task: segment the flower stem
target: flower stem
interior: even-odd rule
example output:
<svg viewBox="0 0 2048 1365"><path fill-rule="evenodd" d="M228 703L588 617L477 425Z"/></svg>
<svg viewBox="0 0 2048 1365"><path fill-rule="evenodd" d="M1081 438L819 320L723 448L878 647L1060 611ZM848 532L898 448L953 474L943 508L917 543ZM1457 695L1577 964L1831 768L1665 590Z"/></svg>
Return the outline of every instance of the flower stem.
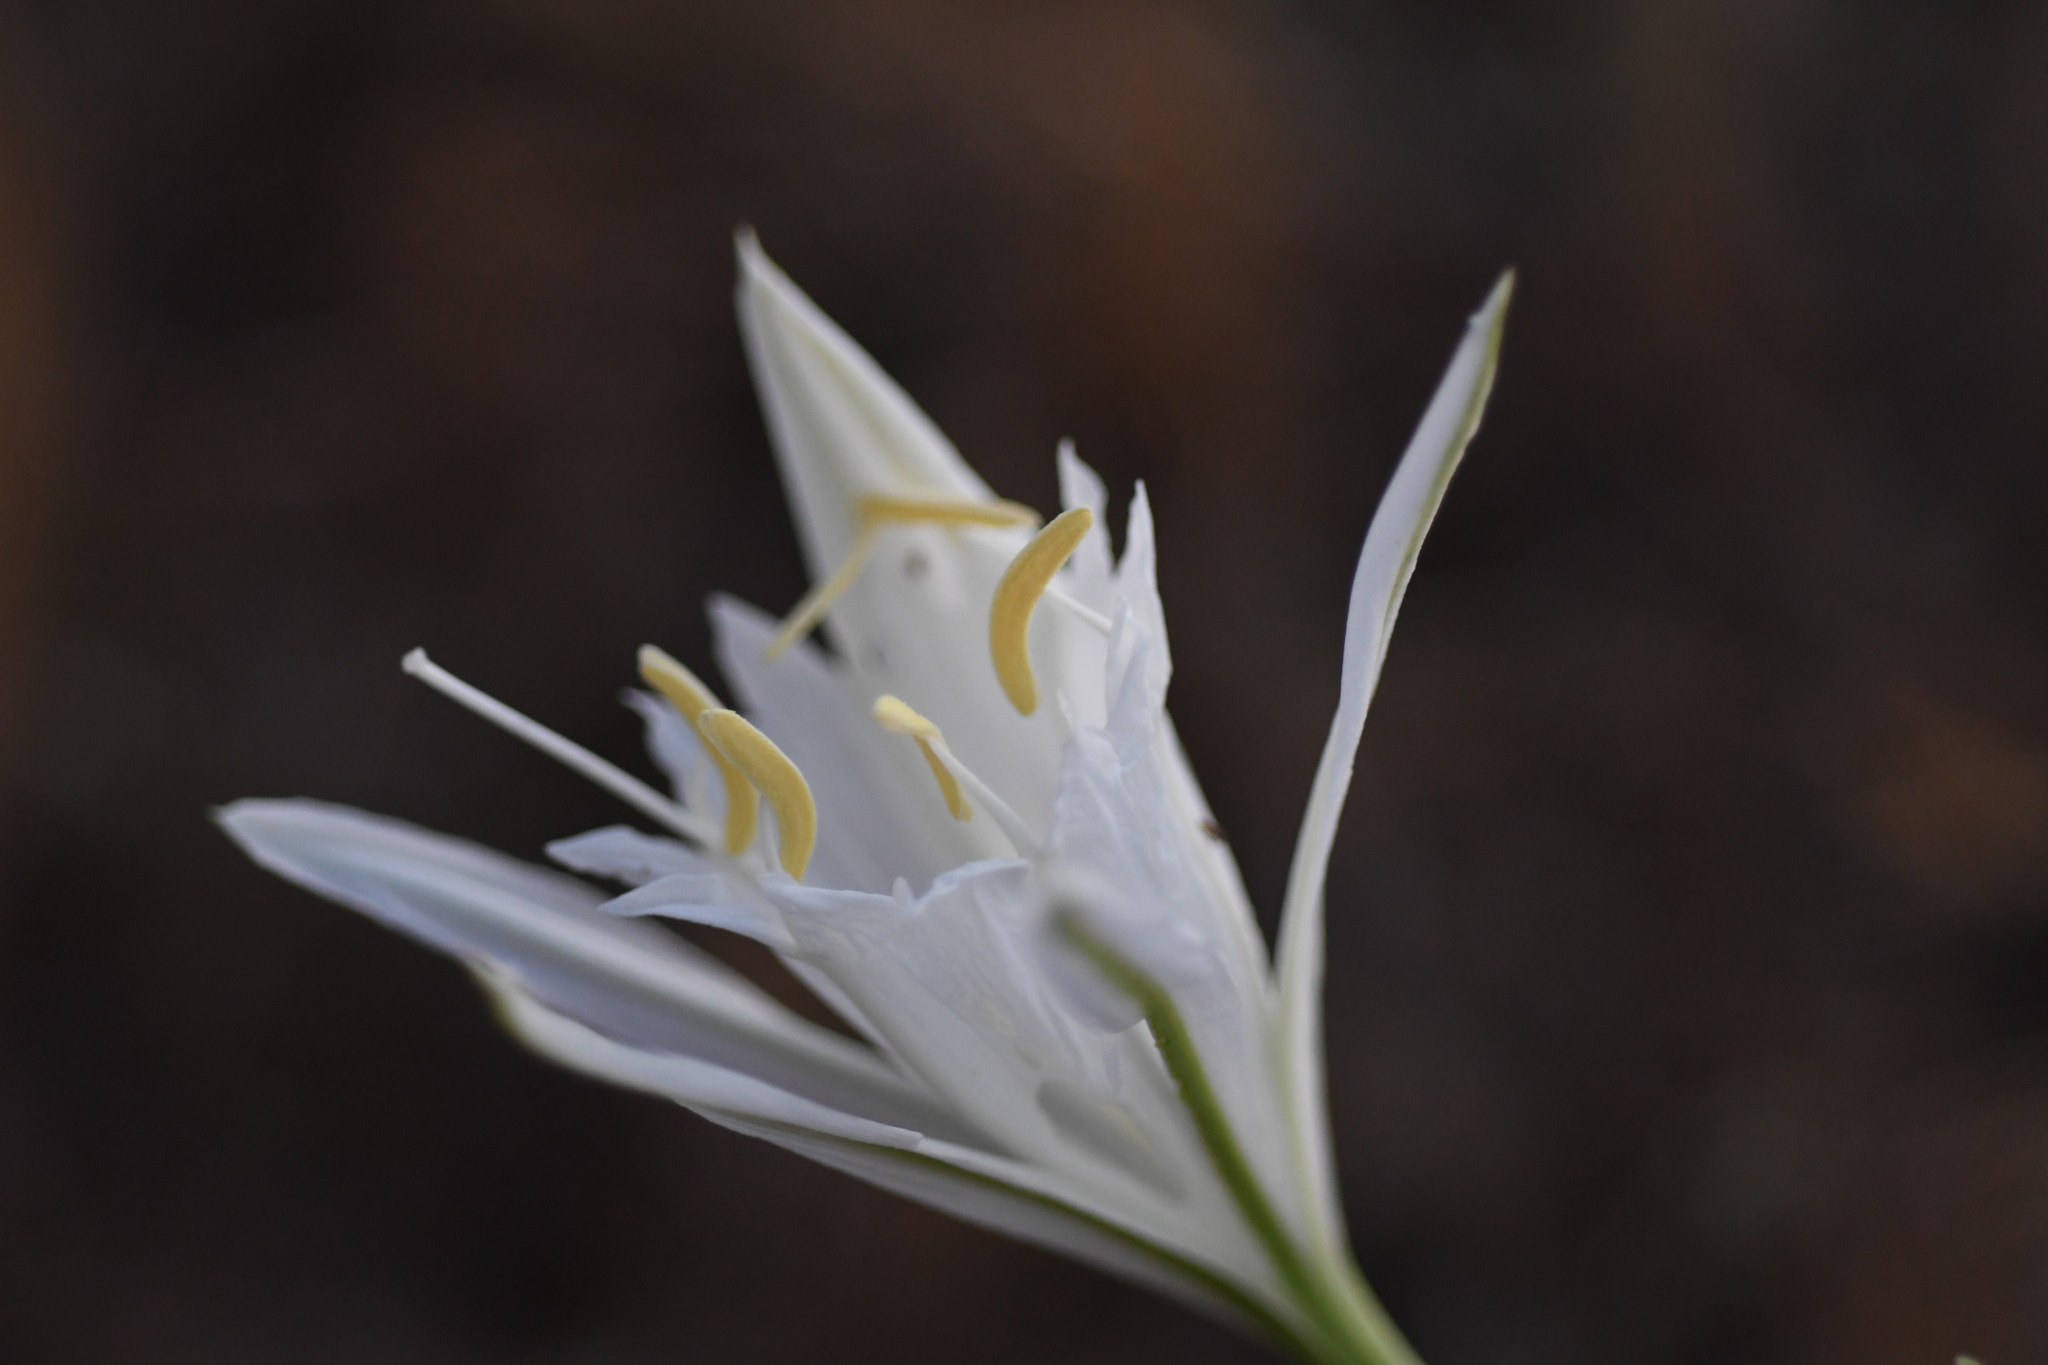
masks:
<svg viewBox="0 0 2048 1365"><path fill-rule="evenodd" d="M1293 1240L1254 1172L1210 1082L1188 1027L1170 993L1142 969L1093 934L1071 913L1058 922L1061 933L1110 983L1138 1005L1218 1175L1301 1312L1316 1329L1315 1339L1289 1342L1315 1365L1423 1365L1345 1254L1310 1257Z"/></svg>

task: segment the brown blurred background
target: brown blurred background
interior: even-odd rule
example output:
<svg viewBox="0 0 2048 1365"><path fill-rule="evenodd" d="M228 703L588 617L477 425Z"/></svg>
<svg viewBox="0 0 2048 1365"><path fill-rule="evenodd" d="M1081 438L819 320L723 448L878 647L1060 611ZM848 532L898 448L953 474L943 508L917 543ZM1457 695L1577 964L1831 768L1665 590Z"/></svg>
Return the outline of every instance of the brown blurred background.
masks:
<svg viewBox="0 0 2048 1365"><path fill-rule="evenodd" d="M900 378L1004 494L1052 506L1054 442L1069 434L1119 491L1146 477L1159 507L1181 729L1260 904L1274 907L1334 688L1348 570L1377 494L1467 314L1503 264L1522 270L1496 405L1426 553L1367 738L1331 888L1332 1096L1359 1256L1432 1365L1743 1362L1857 1365L2048 1362L2048 258L2048 8L1941 0L1297 0L1293 3L569 0L48 0L0 10L0 1351L7 1362L1185 1362L1262 1360L1258 1349L1135 1291L908 1206L665 1107L547 1070L498 1035L455 968L250 868L206 824L208 805L242 795L320 794L536 855L543 840L620 818L607 800L399 675L413 645L609 755L637 755L636 723L614 701L643 639L708 665L701 599L718 586L778 611L803 585L730 315L730 232L742 222Z"/></svg>

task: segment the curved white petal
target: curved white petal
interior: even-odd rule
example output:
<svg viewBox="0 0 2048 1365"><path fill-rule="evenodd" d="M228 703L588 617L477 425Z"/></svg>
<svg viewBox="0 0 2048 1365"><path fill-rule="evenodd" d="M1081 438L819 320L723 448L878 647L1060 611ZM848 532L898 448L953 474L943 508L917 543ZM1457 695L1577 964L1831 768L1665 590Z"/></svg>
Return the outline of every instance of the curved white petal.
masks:
<svg viewBox="0 0 2048 1365"><path fill-rule="evenodd" d="M1318 1235L1326 1248L1340 1245L1343 1233L1330 1151L1321 1028L1321 991L1324 947L1323 898L1328 863L1366 714L1384 660L1393 625L1427 530L1480 419L1493 381L1512 280L1505 275L1473 317L1376 510L1356 568L1347 618L1339 702L1315 776L1292 863L1278 942L1282 1046L1289 1102L1311 1208L1319 1215Z"/></svg>
<svg viewBox="0 0 2048 1365"><path fill-rule="evenodd" d="M600 1033L640 1047L687 1056L736 1070L827 1105L885 1122L923 1129L935 1112L921 1091L868 1050L796 1016L741 977L671 934L602 913L597 891L567 876L527 865L475 845L345 807L305 800L242 800L217 812L221 826L257 864L466 962L509 978L550 1007Z"/></svg>

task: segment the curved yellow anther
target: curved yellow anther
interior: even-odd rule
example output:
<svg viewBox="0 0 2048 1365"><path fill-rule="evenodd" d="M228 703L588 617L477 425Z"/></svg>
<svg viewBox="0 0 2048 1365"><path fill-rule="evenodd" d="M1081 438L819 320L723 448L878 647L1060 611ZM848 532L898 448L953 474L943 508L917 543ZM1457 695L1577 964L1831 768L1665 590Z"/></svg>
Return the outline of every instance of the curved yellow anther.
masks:
<svg viewBox="0 0 2048 1365"><path fill-rule="evenodd" d="M996 588L990 614L989 635L993 665L1006 695L1019 712L1027 717L1036 711L1039 693L1029 657L1028 634L1035 607L1056 573L1093 526L1093 514L1087 506L1069 509L1044 527L1011 562Z"/></svg>
<svg viewBox="0 0 2048 1365"><path fill-rule="evenodd" d="M964 822L972 818L973 811L956 776L939 758L934 748L934 743L943 743L941 732L936 725L895 696L885 694L877 699L872 709L873 718L886 730L913 738L931 770L944 798L949 814L956 819Z"/></svg>
<svg viewBox="0 0 2048 1365"><path fill-rule="evenodd" d="M791 612L765 652L770 663L814 629L834 603L857 582L884 524L974 525L991 527L1034 526L1039 521L1036 511L1024 505L1000 499L978 501L933 497L868 494L855 499L855 511L860 529L842 564L831 576L814 586Z"/></svg>
<svg viewBox="0 0 2048 1365"><path fill-rule="evenodd" d="M640 676L674 705L703 738L699 719L706 711L724 709L718 699L688 668L655 646L643 645L638 654ZM707 748L721 779L725 798L724 850L734 856L745 850L753 840L758 824L758 796L747 776L707 740Z"/></svg>
<svg viewBox="0 0 2048 1365"><path fill-rule="evenodd" d="M697 725L707 743L740 770L771 807L780 832L779 861L788 874L801 881L815 846L818 813L810 790L798 767L764 734L735 711L710 708L699 715Z"/></svg>

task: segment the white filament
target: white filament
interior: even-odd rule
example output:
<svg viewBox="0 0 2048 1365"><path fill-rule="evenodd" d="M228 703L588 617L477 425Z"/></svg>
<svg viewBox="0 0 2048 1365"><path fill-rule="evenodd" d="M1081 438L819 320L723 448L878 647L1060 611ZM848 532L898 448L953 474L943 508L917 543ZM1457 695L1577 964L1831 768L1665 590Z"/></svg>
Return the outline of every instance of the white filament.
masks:
<svg viewBox="0 0 2048 1365"><path fill-rule="evenodd" d="M696 816L630 774L434 664L422 649L415 648L401 660L404 671L510 734L551 757L668 828L708 848L719 848L722 835L715 825Z"/></svg>

